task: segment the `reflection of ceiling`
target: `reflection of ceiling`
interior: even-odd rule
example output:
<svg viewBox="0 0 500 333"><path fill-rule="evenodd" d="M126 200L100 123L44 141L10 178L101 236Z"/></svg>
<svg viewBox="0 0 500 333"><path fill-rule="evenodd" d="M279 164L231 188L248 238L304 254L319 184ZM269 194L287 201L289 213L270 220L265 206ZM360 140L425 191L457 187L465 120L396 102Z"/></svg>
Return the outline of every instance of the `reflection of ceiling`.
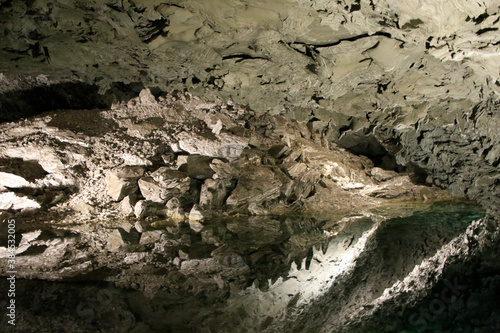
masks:
<svg viewBox="0 0 500 333"><path fill-rule="evenodd" d="M274 1L222 0L205 1L193 0L120 0L111 1L95 0L17 1L0 1L0 71L8 76L45 74L52 78L76 76L106 89L114 82L137 82L167 90L187 87L192 93L211 97L231 98L256 110L288 113L302 121L310 116L311 108L318 119L341 118L338 113L353 115L363 119L369 111L401 107L405 126L423 117L432 106L445 105L443 101L468 101L450 109L468 107L491 95L499 96L498 78L500 59L500 15L497 1L417 0L278 0Z"/></svg>

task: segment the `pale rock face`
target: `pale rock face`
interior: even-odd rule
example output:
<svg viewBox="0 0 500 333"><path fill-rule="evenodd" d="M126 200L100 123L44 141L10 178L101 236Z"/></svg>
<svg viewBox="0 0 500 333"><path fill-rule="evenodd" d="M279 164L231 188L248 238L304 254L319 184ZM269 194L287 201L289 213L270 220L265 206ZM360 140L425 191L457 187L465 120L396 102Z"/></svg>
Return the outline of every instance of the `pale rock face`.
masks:
<svg viewBox="0 0 500 333"><path fill-rule="evenodd" d="M0 172L0 185L6 187L13 188L17 188L29 186L30 184L27 180L20 176L15 175L10 173Z"/></svg>
<svg viewBox="0 0 500 333"><path fill-rule="evenodd" d="M137 188L137 183L132 181L128 181L120 178L113 174L109 174L106 179L107 187L107 191L109 195L113 201L119 201L130 194L136 192Z"/></svg>
<svg viewBox="0 0 500 333"><path fill-rule="evenodd" d="M11 209L15 210L30 209L35 209L40 208L40 204L36 201L30 198L23 196L18 196L17 194L10 192L0 193L0 210L7 210Z"/></svg>

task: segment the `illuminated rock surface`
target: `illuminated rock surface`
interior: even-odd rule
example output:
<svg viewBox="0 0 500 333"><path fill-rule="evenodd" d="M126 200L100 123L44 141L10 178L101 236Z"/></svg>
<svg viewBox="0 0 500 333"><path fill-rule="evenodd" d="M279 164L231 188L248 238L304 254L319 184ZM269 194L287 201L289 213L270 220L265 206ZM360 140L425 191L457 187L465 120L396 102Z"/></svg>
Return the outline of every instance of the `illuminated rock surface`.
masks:
<svg viewBox="0 0 500 333"><path fill-rule="evenodd" d="M11 216L17 220L19 273L20 298L30 305L19 312L20 329L40 331L201 332L425 332L484 332L500 330L495 294L499 294L498 242L500 138L499 129L500 13L499 1L433 0L409 1L383 0L282 0L270 1L226 0L0 1L0 212L2 221ZM432 202L452 196L472 199L487 210L486 219L474 208L456 203L426 210ZM31 279L54 280L89 284L74 291L67 285ZM0 256L5 259L3 222Z"/></svg>

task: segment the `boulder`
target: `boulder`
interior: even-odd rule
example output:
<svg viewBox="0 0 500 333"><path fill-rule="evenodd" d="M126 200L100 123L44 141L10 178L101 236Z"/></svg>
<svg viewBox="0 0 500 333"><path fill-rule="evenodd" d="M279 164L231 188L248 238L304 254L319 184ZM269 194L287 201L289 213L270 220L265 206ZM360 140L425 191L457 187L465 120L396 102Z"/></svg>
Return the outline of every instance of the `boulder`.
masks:
<svg viewBox="0 0 500 333"><path fill-rule="evenodd" d="M190 179L186 173L177 170L173 170L165 167L162 167L149 176L142 177L138 183L141 192L145 199L148 200L159 203L164 204L170 199L174 197L182 198L185 201L193 201L189 199L190 182L191 183Z"/></svg>
<svg viewBox="0 0 500 333"><path fill-rule="evenodd" d="M204 209L217 209L222 207L225 203L226 199L231 192L235 185L236 181L231 179L206 179L201 188L199 203L199 206Z"/></svg>
<svg viewBox="0 0 500 333"><path fill-rule="evenodd" d="M217 137L210 132L211 136L207 135L201 135L185 132L183 132L178 135L179 140L178 144L181 149L191 154L197 154L207 156L219 157L232 159L240 156L242 152L248 145L248 139L221 132Z"/></svg>
<svg viewBox="0 0 500 333"><path fill-rule="evenodd" d="M226 205L234 209L243 209L246 211L251 204L256 204L251 207L256 207L268 204L280 196L283 183L280 178L272 169L265 166L249 166L240 177L236 187L228 198L227 197Z"/></svg>
<svg viewBox="0 0 500 333"><path fill-rule="evenodd" d="M112 199L114 201L119 201L127 196L136 192L138 188L137 184L137 180L144 174L145 170L143 167L135 166L128 166L116 169L109 172L106 177L106 189L108 194Z"/></svg>
<svg viewBox="0 0 500 333"><path fill-rule="evenodd" d="M134 214L134 207L137 201L137 196L133 194L125 197L120 203L119 207L121 215L126 216L133 216Z"/></svg>
<svg viewBox="0 0 500 333"><path fill-rule="evenodd" d="M150 216L162 217L166 217L166 210L165 206L156 202L151 201L147 200L139 200L134 207L134 215L139 219L143 219Z"/></svg>
<svg viewBox="0 0 500 333"><path fill-rule="evenodd" d="M169 198L169 191L159 182L155 181L152 177L147 176L142 178L138 181L138 185L141 193L144 198L151 201L161 203L165 203Z"/></svg>
<svg viewBox="0 0 500 333"><path fill-rule="evenodd" d="M387 181L396 177L400 175L397 172L383 169L381 168L375 167L371 169L370 174L372 178L378 182L382 182Z"/></svg>
<svg viewBox="0 0 500 333"><path fill-rule="evenodd" d="M179 199L174 197L168 201L165 207L166 207L166 216L173 219L173 220L177 220L180 221L185 219L186 215L185 210L181 207L181 203Z"/></svg>
<svg viewBox="0 0 500 333"><path fill-rule="evenodd" d="M0 185L9 188L20 188L29 186L30 184L26 179L20 176L11 173L1 172L0 173Z"/></svg>

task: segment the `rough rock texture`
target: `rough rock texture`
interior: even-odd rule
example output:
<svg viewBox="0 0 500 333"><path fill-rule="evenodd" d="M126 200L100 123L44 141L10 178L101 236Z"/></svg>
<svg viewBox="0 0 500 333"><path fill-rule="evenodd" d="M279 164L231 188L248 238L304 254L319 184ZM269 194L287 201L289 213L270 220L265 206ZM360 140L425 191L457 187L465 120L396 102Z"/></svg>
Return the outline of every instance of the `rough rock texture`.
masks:
<svg viewBox="0 0 500 333"><path fill-rule="evenodd" d="M316 138L307 127L290 118L259 115L234 105L207 103L188 94L175 96L165 95L157 101L148 90L144 90L139 97L105 111L93 110L81 111L85 116L84 121L74 122L70 114L77 111L57 111L24 121L3 124L0 136L1 158L7 163L0 176L3 185L1 209L17 211L40 208L41 214L52 215L57 214L84 220L93 217L129 216L133 214L139 218L169 217L175 219L202 220L209 216L226 214L263 215L300 212L322 212L367 207L383 204L394 200L445 198L450 196L440 188L412 184L409 175L373 168L373 162L364 156L356 156L330 142ZM20 166L13 171L13 165Z"/></svg>
<svg viewBox="0 0 500 333"><path fill-rule="evenodd" d="M0 74L0 99L1 119L14 119L50 109L102 107L139 92L141 87L149 87L154 91L186 90L205 99L232 101L256 111L283 115L306 123L314 134L370 157L382 166L396 166L394 161L383 160L385 148L393 155L403 146L397 161L406 166L417 165L431 175L429 180L444 186L451 185L452 192L477 197L496 182L499 149L496 125L499 121L497 110L500 90L499 9L496 1L434 1L404 2L392 0L370 1L366 0L312 1L291 0L267 1L156 1L76 1L4 1L0 6ZM246 145L245 141L237 143L219 133L220 121L210 124L220 140L232 143L207 150L206 138L198 137L196 143L190 140L192 133L179 134L179 147L188 153L220 157L238 155ZM156 103L151 93L141 96L142 103ZM98 97L96 89L105 95Z"/></svg>
<svg viewBox="0 0 500 333"><path fill-rule="evenodd" d="M498 316L488 310L499 307L489 295L498 294L498 242L500 138L499 132L500 8L497 0L472 1L460 0L304 0L248 1L212 0L32 1L0 0L0 122L11 121L0 125L0 209L3 215L26 219L37 216L19 244L27 267L34 267L25 278L71 278L82 273L151 295L171 282L156 282L157 274L188 289L184 294L165 294L147 302L142 294L126 300L118 290L81 289L97 297L75 295L68 287L60 302L75 305L80 321L74 322L74 313L63 312L67 327L41 319L40 310L51 319L40 304L57 297L48 283L25 319L30 330L40 320L54 331L88 332L94 329L142 332L171 327L175 332L185 329L181 314L207 324L205 331L242 331L242 326L254 331L314 332L319 331L375 332L430 329L454 332L457 326L467 332L498 330ZM261 290L294 290L293 280L308 281L308 274L291 266L291 258L306 258L308 269L337 272L326 264L336 252L314 251L285 259L286 271L298 275L287 280L262 279L246 292L235 277L271 251L255 252L247 258L222 246L206 257L229 231L244 239L254 226L231 224L217 231L204 229L210 217L321 212L332 214L340 209L360 211L416 198L425 200L446 195L431 184L447 188L452 195L473 198L489 209L489 218L470 225L464 235L426 235L426 256L411 254L407 266L395 265L396 275L384 276L385 242L376 239L380 226L333 239L346 256L332 260L347 264L336 285L325 285L325 293L311 302L284 292L282 302L260 304ZM77 225L61 231L37 230L39 222L112 221L124 217L124 224L83 243ZM193 305L231 297L234 306L245 300L248 307L232 307L226 328L194 311ZM456 277L474 287L460 293L438 310L435 295ZM285 234L282 220L259 224L259 236L271 242ZM378 282L361 270L365 262L376 262ZM118 254L103 265L94 263L103 249ZM201 236L208 248L191 252L187 245ZM199 300L198 277L212 292L208 298ZM289 239L299 247L309 243L308 235ZM139 301L152 307L133 310L127 305ZM164 243L182 247L155 257L165 249ZM173 307L170 317L154 309ZM226 308L211 309L206 313L228 313ZM407 254L402 243L391 250ZM72 246L78 254L60 253ZM153 229L159 227L171 228L166 234ZM81 245L91 250L86 254L79 253ZM31 291L36 282L23 281ZM46 260L47 270L36 268Z"/></svg>

